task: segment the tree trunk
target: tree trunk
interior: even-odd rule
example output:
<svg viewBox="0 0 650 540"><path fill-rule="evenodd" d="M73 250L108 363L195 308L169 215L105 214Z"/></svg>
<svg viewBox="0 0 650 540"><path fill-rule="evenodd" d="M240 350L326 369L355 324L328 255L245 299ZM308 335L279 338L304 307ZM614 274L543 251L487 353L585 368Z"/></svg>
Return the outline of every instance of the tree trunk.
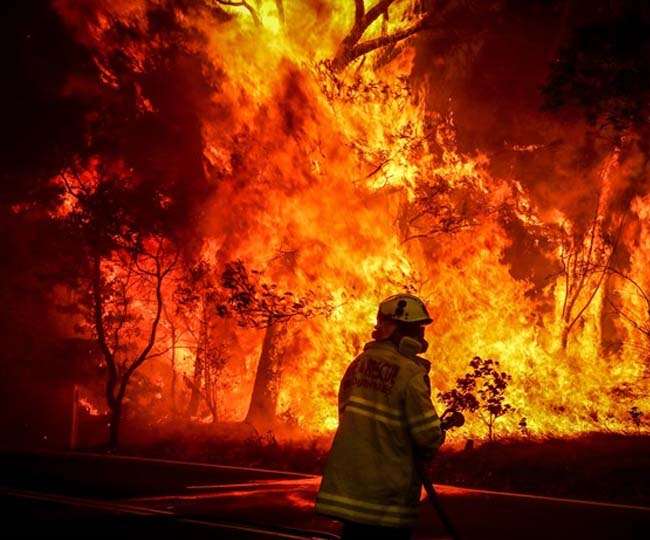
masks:
<svg viewBox="0 0 650 540"><path fill-rule="evenodd" d="M176 364L176 346L177 342L176 331L174 324L171 327L171 338L172 342L171 361L171 382L170 386L171 400L172 411L175 416L177 412L176 399L176 385L177 381Z"/></svg>
<svg viewBox="0 0 650 540"><path fill-rule="evenodd" d="M604 354L607 355L618 350L618 347L623 343L624 335L619 328L616 318L611 316L611 312L607 309L600 309L600 320L601 328L599 345ZM616 284L612 278L612 274L608 273L605 277L602 284L603 290L603 299L612 298L616 293Z"/></svg>
<svg viewBox="0 0 650 540"><path fill-rule="evenodd" d="M205 387L205 400L212 415L211 423L216 424L218 420L217 415L217 403L215 386L215 382L213 376L213 368L211 365L207 365L204 373Z"/></svg>
<svg viewBox="0 0 650 540"><path fill-rule="evenodd" d="M201 398L202 379L204 375L205 370L208 369L206 353L207 349L207 321L205 315L205 306L203 306L202 311L201 326L199 332L199 338L197 346L197 351L194 366L193 383L190 401L188 408L188 416L194 416L197 414Z"/></svg>
<svg viewBox="0 0 650 540"><path fill-rule="evenodd" d="M569 325L565 323L562 330L561 339L561 347L563 351L566 351L568 344L568 338L570 331Z"/></svg>
<svg viewBox="0 0 650 540"><path fill-rule="evenodd" d="M287 333L287 323L270 323L266 330L259 361L249 408L245 421L251 424L259 431L263 432L272 429L275 421L282 360L285 350L284 343Z"/></svg>
<svg viewBox="0 0 650 540"><path fill-rule="evenodd" d="M203 362L201 358L201 348L197 346L197 350L194 365L193 382L191 390L191 395L187 411L188 416L194 416L198 413L198 408L201 397L200 392L202 374Z"/></svg>
<svg viewBox="0 0 650 540"><path fill-rule="evenodd" d="M117 450L119 443L119 432L121 423L122 415L122 405L121 401L116 400L113 404L110 409L111 413L110 415L109 436L109 450Z"/></svg>

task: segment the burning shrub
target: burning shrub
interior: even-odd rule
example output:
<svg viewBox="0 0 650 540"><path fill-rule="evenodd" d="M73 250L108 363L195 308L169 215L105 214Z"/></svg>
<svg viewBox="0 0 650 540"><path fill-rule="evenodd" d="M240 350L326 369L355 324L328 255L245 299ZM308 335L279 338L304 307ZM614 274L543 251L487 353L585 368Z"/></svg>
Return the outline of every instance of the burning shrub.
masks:
<svg viewBox="0 0 650 540"><path fill-rule="evenodd" d="M477 356L469 362L472 370L456 380L456 387L449 391L438 394L438 398L444 402L446 406L445 414L451 411L462 411L477 412L482 422L488 427L488 439L493 441L494 425L498 418L514 410L512 406L505 402L505 391L512 377L504 371L499 371L499 362L491 359L483 359ZM526 428L525 419L522 419Z"/></svg>

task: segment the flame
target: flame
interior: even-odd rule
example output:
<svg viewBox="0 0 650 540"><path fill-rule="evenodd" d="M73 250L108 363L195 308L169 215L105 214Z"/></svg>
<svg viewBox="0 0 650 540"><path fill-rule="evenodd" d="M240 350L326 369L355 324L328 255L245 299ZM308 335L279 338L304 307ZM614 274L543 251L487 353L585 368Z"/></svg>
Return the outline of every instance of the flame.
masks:
<svg viewBox="0 0 650 540"><path fill-rule="evenodd" d="M99 416L101 413L99 409L93 405L93 404L89 399L84 397L80 397L78 401L80 406L85 409L88 414L92 416Z"/></svg>
<svg viewBox="0 0 650 540"><path fill-rule="evenodd" d="M77 402L80 407L84 410L91 416L100 416L106 414L105 408L100 405L96 404L87 389L84 389L78 397Z"/></svg>
<svg viewBox="0 0 650 540"><path fill-rule="evenodd" d="M518 420L525 415L533 435L569 435L595 429L627 430L626 410L632 403L648 408L647 338L621 319L613 322L624 346L604 348L605 286L600 286L572 330L567 348L561 347L563 302L567 293L562 274L551 277L541 291L525 278L516 278L504 254L514 245L509 229L499 217L498 209L508 205L526 229L543 231L544 239L560 233L574 239L581 225L572 222L563 208L539 209L520 178L497 178L489 172L489 157L479 152L469 156L458 150L453 116L444 116L428 109L423 93L409 81L415 52L410 40L394 60L377 68L370 57L335 75L327 66L354 20L352 1L286 2L284 24L279 16L276 1L262 0L255 11L261 25L242 6L220 6L228 20L217 19L206 3L194 2L195 8L173 11L177 25L202 38L183 44L189 51L198 50L208 61L204 68L219 82L201 122L205 165L216 187L196 233L202 242L201 257L220 269L227 260L242 259L249 267L263 269L265 278L299 294L312 290L334 307L329 315L297 323L291 349L283 362L277 413L291 411L303 434L330 433L337 425L336 393L343 371L372 331L378 300L407 287L425 298L435 318L428 332L434 389L449 389L474 355L496 358L513 379L506 396L517 412L499 420L498 431L517 435ZM120 86L120 81L107 59L115 46L110 34L117 23L148 33L147 6L165 3L134 0L92 3L95 18L83 18L82 1L58 0L55 5L81 41L93 50L105 85ZM246 412L264 332L237 328L224 322L223 334L237 334L228 361L219 379L219 409L224 420L241 420ZM409 213L421 202L421 189L435 178L451 193L470 193L478 199L476 217L454 230L431 235L428 213L416 219ZM629 269L649 291L650 196L638 196L630 208L640 227ZM604 220L616 214L611 201L623 175L620 154L614 151L601 166L596 242L602 249ZM197 352L187 335L176 344L176 370L190 377ZM148 45L131 45L122 51L137 74L159 45L154 38ZM624 280L618 285L629 309L642 314L646 307L632 285ZM408 2L398 2L387 24L390 32L412 16ZM556 267L562 259L561 244L549 242L545 255ZM155 373L168 373L168 357L158 358L144 368ZM484 434L484 428L477 418L469 418L464 435ZM516 152L533 153L540 145L514 145ZM384 33L379 18L365 37ZM635 390L623 399L614 390L628 385ZM92 162L86 178L76 179L93 188ZM156 105L143 94L141 107L150 111ZM59 212L69 213L74 203L66 197ZM570 249L586 250L582 236ZM577 303L584 303L594 287L580 294ZM146 315L152 307L143 300L139 308ZM416 228L412 239L403 231Z"/></svg>

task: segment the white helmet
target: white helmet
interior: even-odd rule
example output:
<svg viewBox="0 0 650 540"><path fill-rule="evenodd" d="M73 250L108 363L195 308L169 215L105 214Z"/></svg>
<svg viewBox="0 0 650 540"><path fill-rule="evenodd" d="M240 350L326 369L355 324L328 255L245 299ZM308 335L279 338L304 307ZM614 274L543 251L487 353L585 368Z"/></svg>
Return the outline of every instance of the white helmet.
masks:
<svg viewBox="0 0 650 540"><path fill-rule="evenodd" d="M414 295L406 294L397 294L387 298L380 303L379 308L378 317L406 323L418 323L421 325L427 325L433 322L423 301Z"/></svg>

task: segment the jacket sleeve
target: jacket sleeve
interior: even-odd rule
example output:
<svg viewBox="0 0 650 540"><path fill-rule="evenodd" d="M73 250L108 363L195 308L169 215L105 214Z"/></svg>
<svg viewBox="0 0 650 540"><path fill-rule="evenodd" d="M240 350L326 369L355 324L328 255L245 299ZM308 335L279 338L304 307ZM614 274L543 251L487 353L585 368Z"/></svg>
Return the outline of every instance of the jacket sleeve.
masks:
<svg viewBox="0 0 650 540"><path fill-rule="evenodd" d="M338 403L339 421L344 410L350 395L354 378L359 360L359 356L353 360L353 361L348 367L340 383L338 397Z"/></svg>
<svg viewBox="0 0 650 540"><path fill-rule="evenodd" d="M431 459L444 441L445 436L441 428L441 422L434 408L430 395L430 386L427 374L420 373L411 379L406 386L405 395L405 411L409 432L419 457L423 459Z"/></svg>

